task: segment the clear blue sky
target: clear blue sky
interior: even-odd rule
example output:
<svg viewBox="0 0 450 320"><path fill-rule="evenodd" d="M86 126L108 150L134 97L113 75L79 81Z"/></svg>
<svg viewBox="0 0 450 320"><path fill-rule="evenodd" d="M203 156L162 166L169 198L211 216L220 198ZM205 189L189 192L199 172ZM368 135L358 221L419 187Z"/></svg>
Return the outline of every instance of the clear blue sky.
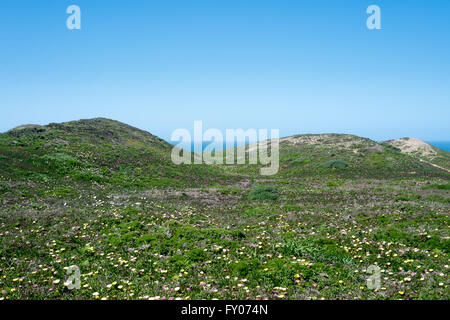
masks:
<svg viewBox="0 0 450 320"><path fill-rule="evenodd" d="M102 116L126 122L168 139L172 131L178 128L192 129L194 120L203 120L204 127L227 128L279 128L281 136L303 133L350 133L378 140L411 136L427 140L450 140L450 0L424 0L370 0L253 1L237 0L124 1L78 0L2 0L0 6L0 132L21 124L58 122ZM381 6L382 30L369 31L366 27L366 9L371 3ZM80 5L82 12L82 30L66 29L66 8L72 4Z"/></svg>

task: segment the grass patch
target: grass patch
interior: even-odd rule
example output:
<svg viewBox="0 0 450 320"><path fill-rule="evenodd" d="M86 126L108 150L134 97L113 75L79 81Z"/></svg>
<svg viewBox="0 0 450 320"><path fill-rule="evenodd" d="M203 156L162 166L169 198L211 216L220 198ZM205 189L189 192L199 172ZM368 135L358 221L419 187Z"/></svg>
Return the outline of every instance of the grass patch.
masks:
<svg viewBox="0 0 450 320"><path fill-rule="evenodd" d="M335 168L339 169L346 168L348 167L348 163L342 160L338 159L339 160L332 160L325 163L323 165L324 168Z"/></svg>
<svg viewBox="0 0 450 320"><path fill-rule="evenodd" d="M273 186L258 186L249 192L248 197L249 200L277 200L279 197L279 190L277 187Z"/></svg>

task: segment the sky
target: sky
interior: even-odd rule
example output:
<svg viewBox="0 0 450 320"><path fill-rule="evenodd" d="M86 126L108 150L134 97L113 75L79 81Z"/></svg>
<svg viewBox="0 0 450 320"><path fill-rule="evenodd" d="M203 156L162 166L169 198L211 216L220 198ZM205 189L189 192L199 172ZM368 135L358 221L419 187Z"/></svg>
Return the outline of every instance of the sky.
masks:
<svg viewBox="0 0 450 320"><path fill-rule="evenodd" d="M204 128L233 129L279 129L282 136L306 133L348 133L370 138L378 141L409 136L432 141L450 141L450 0L313 0L309 1L293 0L213 0L115 1L93 0L2 0L0 6L0 132L22 124L43 124L98 117L115 119L148 131L168 141L174 129L183 128L193 131L194 120L202 120ZM377 4L381 10L381 30L369 30L366 25L368 5ZM78 5L81 10L81 30L69 30L66 26L68 5Z"/></svg>

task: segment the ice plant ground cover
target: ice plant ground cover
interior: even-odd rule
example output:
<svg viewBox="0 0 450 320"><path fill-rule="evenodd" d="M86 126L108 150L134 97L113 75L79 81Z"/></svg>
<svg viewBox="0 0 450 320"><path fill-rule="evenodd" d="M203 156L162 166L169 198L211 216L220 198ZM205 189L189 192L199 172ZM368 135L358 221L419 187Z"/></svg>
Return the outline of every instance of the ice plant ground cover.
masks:
<svg viewBox="0 0 450 320"><path fill-rule="evenodd" d="M449 299L449 185L449 152L439 151L435 168L432 157L405 153L395 146L349 135L313 135L289 137L280 140L280 172L268 178L259 174L259 165L174 165L170 159L171 145L148 133L107 119L94 119L46 126L24 126L0 135L0 299L340 299ZM70 290L67 285L68 269L76 265L81 273L79 289ZM380 267L379 289L369 289L366 283L374 266Z"/></svg>

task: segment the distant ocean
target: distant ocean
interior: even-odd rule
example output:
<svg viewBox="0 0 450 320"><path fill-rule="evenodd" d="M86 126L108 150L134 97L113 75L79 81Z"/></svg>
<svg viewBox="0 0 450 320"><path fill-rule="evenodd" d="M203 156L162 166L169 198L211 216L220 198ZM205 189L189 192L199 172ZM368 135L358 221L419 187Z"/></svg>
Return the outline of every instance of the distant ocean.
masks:
<svg viewBox="0 0 450 320"><path fill-rule="evenodd" d="M428 143L440 149L450 152L450 141L430 141L426 143Z"/></svg>

